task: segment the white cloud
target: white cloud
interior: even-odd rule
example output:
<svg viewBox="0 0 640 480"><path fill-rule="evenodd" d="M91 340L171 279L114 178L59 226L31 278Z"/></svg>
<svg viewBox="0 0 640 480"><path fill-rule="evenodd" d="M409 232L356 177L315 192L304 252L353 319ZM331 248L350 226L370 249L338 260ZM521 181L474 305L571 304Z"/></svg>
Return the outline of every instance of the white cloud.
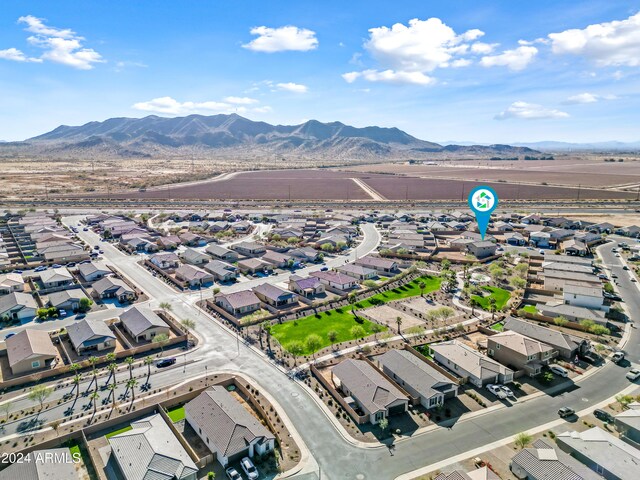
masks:
<svg viewBox="0 0 640 480"><path fill-rule="evenodd" d="M42 61L41 59L28 57L21 51L15 48L8 48L10 49L0 50L0 59L9 60L19 62L32 62L41 63Z"/></svg>
<svg viewBox="0 0 640 480"><path fill-rule="evenodd" d="M167 96L153 99L149 101L136 103L131 107L137 110L174 116L180 116L194 114L202 114L206 115L217 114L225 114L236 113L240 114L251 113L266 113L271 111L271 107L267 106L262 106L253 108L249 108L244 105L228 100L254 100L241 97L228 97L221 101L212 101L196 102L190 101L180 102L171 97Z"/></svg>
<svg viewBox="0 0 640 480"><path fill-rule="evenodd" d="M406 71L398 71L390 70L381 71L369 69L359 72L350 72L342 75L343 79L348 83L352 83L359 78L372 82L379 82L393 84L406 84L421 85L425 86L434 83L435 79L420 72L416 71L412 72Z"/></svg>
<svg viewBox="0 0 640 480"><path fill-rule="evenodd" d="M43 49L44 53L38 58L27 57L22 51L12 48L0 51L0 58L23 62L40 62L46 60L84 70L92 69L95 63L103 63L104 61L99 53L92 49L84 47L82 43L85 39L70 29L61 29L45 25L43 19L29 15L18 18L18 23L26 24L25 30L34 34L26 39L33 46Z"/></svg>
<svg viewBox="0 0 640 480"><path fill-rule="evenodd" d="M496 120L515 119L525 119L529 120L544 119L554 119L565 118L569 116L567 113L554 109L547 108L537 104L533 104L521 101L518 101L513 103L504 111L494 117Z"/></svg>
<svg viewBox="0 0 640 480"><path fill-rule="evenodd" d="M286 26L278 28L269 28L265 26L251 28L250 34L259 36L242 47L255 51L270 53L284 51L309 51L317 48L318 44L315 32L310 30L293 26Z"/></svg>
<svg viewBox="0 0 640 480"><path fill-rule="evenodd" d="M471 50L473 53L482 54L486 55L487 54L491 53L499 44L495 43L494 44L490 44L482 42L476 42L471 45Z"/></svg>
<svg viewBox="0 0 640 480"><path fill-rule="evenodd" d="M531 62L538 53L538 48L531 46L520 46L514 49L504 51L500 54L491 56L485 56L481 58L480 65L485 67L504 66L514 71L523 70Z"/></svg>
<svg viewBox="0 0 640 480"><path fill-rule="evenodd" d="M458 59L451 62L451 67L456 68L464 67L468 66L472 64L472 61L468 59Z"/></svg>
<svg viewBox="0 0 640 480"><path fill-rule="evenodd" d="M583 29L570 29L562 32L549 34L553 53L579 55L586 57L600 67L611 66L640 66L640 12L624 20L590 25Z"/></svg>
<svg viewBox="0 0 640 480"><path fill-rule="evenodd" d="M254 104L260 102L256 99L246 97L228 96L223 99L225 103L226 102L231 104L244 105Z"/></svg>
<svg viewBox="0 0 640 480"><path fill-rule="evenodd" d="M291 82L285 83L277 83L276 86L278 89L295 93L306 93L308 90L308 86Z"/></svg>
<svg viewBox="0 0 640 480"><path fill-rule="evenodd" d="M582 104L595 103L601 100L614 100L618 98L617 96L613 95L599 95L586 92L580 94L574 95L567 98L563 103L566 104Z"/></svg>

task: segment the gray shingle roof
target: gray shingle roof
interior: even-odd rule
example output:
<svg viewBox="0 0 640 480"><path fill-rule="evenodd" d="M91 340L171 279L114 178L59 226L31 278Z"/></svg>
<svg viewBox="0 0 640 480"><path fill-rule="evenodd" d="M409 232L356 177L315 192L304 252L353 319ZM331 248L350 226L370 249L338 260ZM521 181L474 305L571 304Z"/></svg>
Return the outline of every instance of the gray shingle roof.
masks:
<svg viewBox="0 0 640 480"><path fill-rule="evenodd" d="M80 346L88 346L97 343L101 343L105 341L105 339L115 339L115 335L103 320L94 320L84 319L79 322L71 324L67 327L67 332L72 343L76 348Z"/></svg>
<svg viewBox="0 0 640 480"><path fill-rule="evenodd" d="M403 393L370 364L362 360L346 359L333 368L333 374L338 377L342 385L347 388L363 407L370 413L374 413L378 411L385 410L394 403L399 400L409 401Z"/></svg>
<svg viewBox="0 0 640 480"><path fill-rule="evenodd" d="M151 328L162 327L169 328L166 322L150 309L148 308L138 306L134 306L120 315L120 319L133 335L137 336L141 334L145 331Z"/></svg>
<svg viewBox="0 0 640 480"><path fill-rule="evenodd" d="M143 420L131 423L132 429L114 436L109 439L112 451L124 476L128 480L182 479L198 471L193 461L160 415L154 415Z"/></svg>
<svg viewBox="0 0 640 480"><path fill-rule="evenodd" d="M0 296L0 315L18 306L23 306L29 308L37 309L38 306L34 298L29 294L21 292L14 292L7 295Z"/></svg>
<svg viewBox="0 0 640 480"><path fill-rule="evenodd" d="M582 466L575 460L560 450L555 448L540 439L533 443L533 448L527 448L520 451L512 458L512 462L527 472L530 477L545 480L588 480L599 478L593 471L591 476L588 471L585 474L586 467ZM584 474L582 475L574 470L578 470Z"/></svg>
<svg viewBox="0 0 640 480"><path fill-rule="evenodd" d="M509 368L471 348L465 344L454 340L453 340L430 345L431 349L449 360L474 376L479 379L485 379L492 378L499 374L507 375L513 373Z"/></svg>
<svg viewBox="0 0 640 480"><path fill-rule="evenodd" d="M504 326L504 330L511 330L521 334L552 346L558 348L573 350L579 346L581 339L572 336L559 331L544 327L522 320L512 317L508 317L505 322Z"/></svg>
<svg viewBox="0 0 640 480"><path fill-rule="evenodd" d="M12 366L31 357L37 357L41 356L56 357L58 353L52 342L48 332L42 330L26 329L5 340L9 365Z"/></svg>
<svg viewBox="0 0 640 480"><path fill-rule="evenodd" d="M28 453L24 458L22 462L17 462L10 465L0 472L0 480L72 480L80 478L76 470L76 466L72 459L70 450L67 448L56 448L52 449L38 450Z"/></svg>
<svg viewBox="0 0 640 480"><path fill-rule="evenodd" d="M203 436L208 437L217 450L225 456L232 456L245 450L249 444L258 439L259 442L275 438L273 434L262 425L259 420L249 413L224 387L215 386L203 392L197 397L185 405L185 411L197 425L192 425L194 429L201 428Z"/></svg>

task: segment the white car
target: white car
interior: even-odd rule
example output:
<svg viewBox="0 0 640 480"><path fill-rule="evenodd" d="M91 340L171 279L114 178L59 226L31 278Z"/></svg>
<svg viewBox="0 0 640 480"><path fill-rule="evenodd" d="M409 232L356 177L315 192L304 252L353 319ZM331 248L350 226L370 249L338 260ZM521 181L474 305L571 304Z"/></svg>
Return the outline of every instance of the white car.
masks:
<svg viewBox="0 0 640 480"><path fill-rule="evenodd" d="M634 368L635 369L631 369L626 375L626 378L632 381L634 381L640 378L640 369Z"/></svg>
<svg viewBox="0 0 640 480"><path fill-rule="evenodd" d="M568 377L569 373L566 369L558 365L553 365L549 367L550 371L551 371L555 374L562 377Z"/></svg>
<svg viewBox="0 0 640 480"><path fill-rule="evenodd" d="M509 387L502 385L499 386L499 388L508 396L506 397L511 397L515 398L515 394L513 392Z"/></svg>
<svg viewBox="0 0 640 480"><path fill-rule="evenodd" d="M229 480L243 480L242 477L236 469L232 467L230 467L225 470L225 472Z"/></svg>
<svg viewBox="0 0 640 480"><path fill-rule="evenodd" d="M252 462L249 457L243 457L240 463L242 470L246 473L248 480L255 480L259 478L259 474L257 469Z"/></svg>
<svg viewBox="0 0 640 480"><path fill-rule="evenodd" d="M503 391L500 385L488 384L486 387L489 391L500 399L504 399L507 398L507 394Z"/></svg>

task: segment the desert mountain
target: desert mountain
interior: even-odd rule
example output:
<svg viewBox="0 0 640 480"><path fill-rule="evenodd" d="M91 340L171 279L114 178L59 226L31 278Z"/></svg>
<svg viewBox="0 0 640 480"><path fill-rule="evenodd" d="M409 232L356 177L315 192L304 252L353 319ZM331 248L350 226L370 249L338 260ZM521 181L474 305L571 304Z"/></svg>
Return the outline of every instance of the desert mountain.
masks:
<svg viewBox="0 0 640 480"><path fill-rule="evenodd" d="M309 157L328 157L346 159L405 158L426 158L434 154L483 155L505 154L516 155L535 152L527 147L495 146L443 146L435 143L418 139L398 129L373 126L361 128L352 127L339 122L323 123L312 119L300 125L273 125L263 122L253 121L236 114L226 115L221 114L212 116L192 115L184 117L167 118L152 115L142 118L113 118L100 122L90 122L81 126L60 126L49 132L29 139L23 142L12 142L0 148L12 147L43 154L60 155L84 155L91 154L124 157L148 157L194 155L202 156L213 155L301 155Z"/></svg>

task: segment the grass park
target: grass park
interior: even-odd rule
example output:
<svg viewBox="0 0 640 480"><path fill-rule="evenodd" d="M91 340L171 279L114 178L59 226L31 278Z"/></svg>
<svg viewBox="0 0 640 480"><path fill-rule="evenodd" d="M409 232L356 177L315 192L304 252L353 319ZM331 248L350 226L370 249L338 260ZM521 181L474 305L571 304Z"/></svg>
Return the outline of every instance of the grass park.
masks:
<svg viewBox="0 0 640 480"><path fill-rule="evenodd" d="M330 345L352 340L357 338L352 331L353 327L358 326L362 327L363 338L379 331L386 331L387 327L371 322L363 318L356 319L352 313L350 307L342 307L273 326L271 333L287 351L292 342L300 342L302 348L297 352L290 352L298 355L310 355ZM364 309L376 306L389 301L416 296L432 292L440 288L441 278L436 276L424 275L413 280L404 285L388 291L379 293L355 304L356 309ZM310 348L306 343L307 338L314 333L320 340L314 348ZM329 332L336 332L333 342L329 337ZM421 293L420 282L424 283L424 288Z"/></svg>
<svg viewBox="0 0 640 480"><path fill-rule="evenodd" d="M491 300L492 298L495 299L495 304L497 312L498 311L505 307L511 295L509 291L498 287L490 286L483 286L482 289L490 293L482 296L478 295L472 295L471 298L475 300L480 307L485 310L490 310Z"/></svg>

